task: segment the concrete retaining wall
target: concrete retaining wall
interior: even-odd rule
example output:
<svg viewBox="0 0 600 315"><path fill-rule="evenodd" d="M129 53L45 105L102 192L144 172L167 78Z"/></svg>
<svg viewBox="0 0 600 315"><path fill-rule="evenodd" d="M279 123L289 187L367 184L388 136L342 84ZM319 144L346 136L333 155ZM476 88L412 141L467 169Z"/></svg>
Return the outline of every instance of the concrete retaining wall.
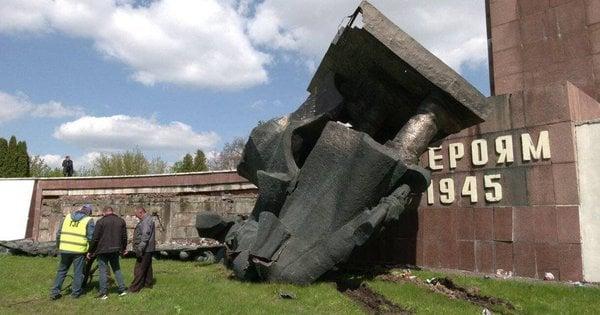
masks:
<svg viewBox="0 0 600 315"><path fill-rule="evenodd" d="M581 230L584 280L589 281L600 282L600 151L598 147L600 143L600 121L593 123L588 123L577 126L576 131L578 163L578 169L579 173L585 176L579 176L580 209L579 216Z"/></svg>

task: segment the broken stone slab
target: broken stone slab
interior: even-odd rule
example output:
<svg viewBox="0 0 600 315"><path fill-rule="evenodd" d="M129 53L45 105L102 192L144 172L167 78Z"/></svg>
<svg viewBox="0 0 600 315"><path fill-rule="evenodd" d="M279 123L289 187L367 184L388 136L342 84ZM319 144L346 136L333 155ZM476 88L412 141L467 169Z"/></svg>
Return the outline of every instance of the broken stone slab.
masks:
<svg viewBox="0 0 600 315"><path fill-rule="evenodd" d="M449 135L483 121L488 111L487 99L460 76L391 22L365 0L334 39L308 87L310 94L305 102L292 114L260 124L251 133L237 171L258 187L259 197L248 220L226 221L199 213L196 224L200 236L208 237L214 226L225 238L227 264L240 279L310 283L339 264L348 263L352 252L398 217L429 185L429 173L418 166L418 158L429 145Z"/></svg>
<svg viewBox="0 0 600 315"><path fill-rule="evenodd" d="M37 256L57 256L57 249L56 242L52 241L48 242L37 242L30 239L21 239L23 240L5 241L0 241L0 248L3 248L8 253L16 255Z"/></svg>

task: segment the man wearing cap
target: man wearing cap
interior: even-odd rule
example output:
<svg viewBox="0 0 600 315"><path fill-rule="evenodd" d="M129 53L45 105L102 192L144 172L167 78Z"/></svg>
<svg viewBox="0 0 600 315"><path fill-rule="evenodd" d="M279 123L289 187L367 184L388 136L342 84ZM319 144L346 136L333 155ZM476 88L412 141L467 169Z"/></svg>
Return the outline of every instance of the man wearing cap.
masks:
<svg viewBox="0 0 600 315"><path fill-rule="evenodd" d="M71 295L74 299L80 297L82 293L83 272L85 263L85 256L88 251L89 243L92 239L94 230L94 223L90 216L92 213L92 206L86 204L80 209L68 215L64 218L56 235L56 240L59 252L60 260L55 280L54 285L51 291L51 299L55 300L61 297L61 288L70 266L73 265L74 273L71 289Z"/></svg>

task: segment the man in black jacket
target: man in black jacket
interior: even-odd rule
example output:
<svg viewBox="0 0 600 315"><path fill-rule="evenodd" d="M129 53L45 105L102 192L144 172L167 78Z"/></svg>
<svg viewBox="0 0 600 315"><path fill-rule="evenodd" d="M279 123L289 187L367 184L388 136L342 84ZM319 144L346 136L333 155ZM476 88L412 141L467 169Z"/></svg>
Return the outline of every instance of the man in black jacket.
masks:
<svg viewBox="0 0 600 315"><path fill-rule="evenodd" d="M108 283L107 285L108 264L110 264L118 284L119 296L126 295L126 289L122 273L120 267L119 256L124 253L127 245L127 235L126 224L124 220L116 215L111 207L105 207L103 210L103 217L97 222L90 246L88 257L97 256L99 269L99 293L98 298L103 299L108 299Z"/></svg>

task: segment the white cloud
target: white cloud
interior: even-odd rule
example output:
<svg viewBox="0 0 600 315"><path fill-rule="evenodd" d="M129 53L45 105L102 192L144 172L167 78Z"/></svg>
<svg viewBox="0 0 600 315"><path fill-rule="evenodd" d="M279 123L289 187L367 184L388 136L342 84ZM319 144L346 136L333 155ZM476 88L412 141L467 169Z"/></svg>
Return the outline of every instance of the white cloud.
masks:
<svg viewBox="0 0 600 315"><path fill-rule="evenodd" d="M41 155L40 157L45 163L47 165L52 168L62 168L62 162L64 158L63 156L52 154L47 154L45 155Z"/></svg>
<svg viewBox="0 0 600 315"><path fill-rule="evenodd" d="M59 32L70 36L90 39L103 55L123 63L131 69L133 79L144 84L167 83L207 88L238 89L268 82L267 66L274 55L284 59L285 54L296 53L311 71L327 49L345 15L351 14L358 4L359 0L171 0L149 1L137 6L130 0L4 0L0 9L0 33L32 32L36 33ZM464 67L482 65L487 59L484 0L429 0L371 0L375 5L394 22L453 68L460 71Z"/></svg>
<svg viewBox="0 0 600 315"><path fill-rule="evenodd" d="M71 160L73 160L74 165L76 169L84 168L88 168L92 167L93 162L103 153L95 151L91 151L93 152L88 152L80 156L74 157L76 156L70 156ZM65 157L60 155L54 154L46 154L39 157L44 160L45 164L52 168L58 168L62 169L62 163Z"/></svg>
<svg viewBox="0 0 600 315"><path fill-rule="evenodd" d="M265 66L269 60L269 56L255 49L244 32L244 18L239 14L231 1L205 0L165 0L152 2L145 6L134 6L128 1L71 0L42 1L38 0L4 0L0 12L0 32L10 33L19 32L46 32L51 29L69 35L93 40L97 49L110 58L118 60L131 68L133 79L147 85L163 82L209 88L242 88L267 82Z"/></svg>
<svg viewBox="0 0 600 315"><path fill-rule="evenodd" d="M129 150L137 148L144 150L181 151L192 151L198 149L206 150L212 148L219 140L219 136L214 132L208 132L198 133L192 130L191 126L177 121L166 124L161 124L154 119L149 119L138 117L132 117L124 115L116 115L108 117L98 117L86 116L73 121L62 124L54 131L54 137L58 139L78 146L88 150L103 151L114 151Z"/></svg>
<svg viewBox="0 0 600 315"><path fill-rule="evenodd" d="M372 3L401 28L420 42L437 56L456 70L460 70L461 66L479 65L487 60L487 48L484 1L476 0L465 0L461 1L449 0L424 1L418 0L372 0ZM256 14L248 23L248 33L255 44L274 49L284 49L298 52L312 59L318 59L324 54L335 34L343 16L352 14L359 1L339 0L266 0L256 6Z"/></svg>
<svg viewBox="0 0 600 315"><path fill-rule="evenodd" d="M40 118L52 118L75 117L84 115L83 109L79 107L73 107L65 106L61 103L56 101L50 101L46 103L37 104L33 103L29 100L28 96L22 93L17 93L14 95L0 91L0 123L20 118L28 115Z"/></svg>
<svg viewBox="0 0 600 315"><path fill-rule="evenodd" d="M85 115L83 109L78 107L65 107L62 103L54 101L50 101L50 102L33 106L31 113L34 117L42 117L59 118L66 117L81 116Z"/></svg>

